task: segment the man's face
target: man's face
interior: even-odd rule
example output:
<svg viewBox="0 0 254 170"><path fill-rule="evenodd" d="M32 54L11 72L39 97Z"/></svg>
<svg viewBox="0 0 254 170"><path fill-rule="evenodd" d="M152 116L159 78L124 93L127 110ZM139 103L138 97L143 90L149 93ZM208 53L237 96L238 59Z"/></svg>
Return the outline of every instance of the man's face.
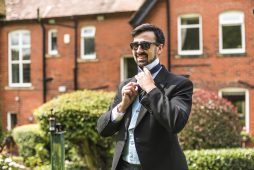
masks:
<svg viewBox="0 0 254 170"><path fill-rule="evenodd" d="M162 45L157 45L153 43L156 43L156 39L155 34L151 31L146 31L134 37L133 42L133 44L141 44L145 42L152 43L151 45L150 43L150 48L146 49L144 49L143 50L142 45L136 45L136 48L132 48L132 51L134 59L138 66L142 68L145 66L149 64L157 58L160 54L162 50Z"/></svg>

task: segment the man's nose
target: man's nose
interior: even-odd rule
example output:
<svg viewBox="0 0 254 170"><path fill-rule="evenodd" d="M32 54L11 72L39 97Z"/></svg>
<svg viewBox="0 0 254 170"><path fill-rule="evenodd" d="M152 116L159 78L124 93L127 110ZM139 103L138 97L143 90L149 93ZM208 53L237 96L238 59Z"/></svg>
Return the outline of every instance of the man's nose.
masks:
<svg viewBox="0 0 254 170"><path fill-rule="evenodd" d="M143 52L144 51L141 46L142 45L139 45L136 51L138 53Z"/></svg>

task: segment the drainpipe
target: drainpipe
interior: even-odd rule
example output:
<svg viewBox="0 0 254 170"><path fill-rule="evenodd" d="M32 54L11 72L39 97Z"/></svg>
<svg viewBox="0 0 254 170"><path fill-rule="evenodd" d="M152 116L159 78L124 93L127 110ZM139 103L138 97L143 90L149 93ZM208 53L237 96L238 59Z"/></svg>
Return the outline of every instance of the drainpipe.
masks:
<svg viewBox="0 0 254 170"><path fill-rule="evenodd" d="M37 18L40 24L42 32L42 81L43 97L43 103L47 102L46 101L47 89L46 82L47 84L46 79L46 57L45 59L46 53L46 33L45 24L44 26L43 22L40 17L40 11L38 7L37 12Z"/></svg>
<svg viewBox="0 0 254 170"><path fill-rule="evenodd" d="M74 71L73 69L74 77L74 89L75 91L78 90L78 65L77 61L78 57L78 22L77 18L74 17Z"/></svg>
<svg viewBox="0 0 254 170"><path fill-rule="evenodd" d="M168 71L171 71L171 59L170 55L171 57L170 52L171 52L170 41L171 36L170 33L170 0L166 0L166 21L167 25L166 26L167 30L166 28L167 32L167 43L168 41L167 46L167 51L168 55L167 60L168 58L167 62L168 60Z"/></svg>

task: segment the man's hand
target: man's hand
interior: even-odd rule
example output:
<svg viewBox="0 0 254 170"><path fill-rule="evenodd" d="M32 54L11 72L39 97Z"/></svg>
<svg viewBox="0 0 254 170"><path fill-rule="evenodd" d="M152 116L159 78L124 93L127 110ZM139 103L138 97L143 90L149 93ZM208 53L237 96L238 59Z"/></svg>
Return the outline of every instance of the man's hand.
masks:
<svg viewBox="0 0 254 170"><path fill-rule="evenodd" d="M122 100L117 107L118 112L125 112L126 110L132 103L138 94L136 89L137 89L138 84L135 82L130 82L124 86L123 87L121 92L122 94Z"/></svg>
<svg viewBox="0 0 254 170"><path fill-rule="evenodd" d="M142 89L148 93L149 92L153 89L156 88L154 81L150 72L146 67L143 67L143 72L141 72L134 77L137 79L137 82Z"/></svg>

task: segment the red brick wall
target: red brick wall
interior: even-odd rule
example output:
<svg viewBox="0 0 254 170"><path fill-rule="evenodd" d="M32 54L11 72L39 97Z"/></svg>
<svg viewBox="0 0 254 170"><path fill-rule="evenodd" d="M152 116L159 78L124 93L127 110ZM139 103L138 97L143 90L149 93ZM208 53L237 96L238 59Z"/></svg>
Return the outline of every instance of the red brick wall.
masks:
<svg viewBox="0 0 254 170"><path fill-rule="evenodd" d="M1 76L1 108L3 127L6 127L7 112L14 112L18 114L18 125L30 123L27 118L32 115L32 111L43 103L42 70L42 31L40 25L37 23L14 23L3 26L1 32L1 61L0 66ZM78 26L78 85L79 89L92 89L104 86L106 86L106 90L115 91L120 79L120 60L122 56L131 54L129 47L129 43L131 39L130 33L131 27L128 23L131 13L126 14L110 15L104 15L105 19L101 21L96 20L96 16L87 17L79 21ZM74 29L57 25L46 25L46 72L47 78L54 78L47 83L47 101L60 94L58 91L58 87L63 85L67 87L67 92L73 91L74 87L73 69L74 67ZM8 32L23 29L31 31L31 76L32 88L12 88L8 87ZM96 55L97 59L93 61L88 61L80 60L80 44L81 40L80 35L80 30L85 26L96 26L96 39L95 37ZM58 55L54 57L48 54L48 30L57 28L57 35ZM70 34L70 43L65 45L63 41L65 34ZM73 25L73 21L60 21L61 24L69 25ZM14 100L19 97L19 101Z"/></svg>
<svg viewBox="0 0 254 170"><path fill-rule="evenodd" d="M252 85L254 85L254 74L253 67L254 69L254 61L253 57L254 53L253 42L254 37L253 30L254 18L252 11L254 5L253 1L229 0L222 1L218 0L214 1L190 0L192 1L184 0L179 0L177 1L172 1L171 6L171 33L172 37L171 42L172 54L171 58L173 63L172 68L174 72L181 74L189 74L194 83L196 88L204 88L216 91L222 88L229 87L242 87L248 89L250 94L250 128L252 133L254 133L254 113L253 88L247 87L237 82L240 80L246 82ZM243 11L244 15L245 23L246 54L242 55L228 56L219 54L219 13L231 10ZM202 17L203 45L204 55L200 58L178 58L177 53L177 17L183 14L187 14L190 13L199 13Z"/></svg>
<svg viewBox="0 0 254 170"><path fill-rule="evenodd" d="M171 71L177 74L186 75L190 75L190 78L194 83L195 88L202 88L214 91L217 93L219 89L229 87L239 87L248 89L250 97L249 101L250 111L250 130L254 135L254 89L248 86L243 85L238 82L240 80L248 83L254 85L254 73L254 40L254 33L253 29L254 25L254 18L252 11L254 8L254 1L248 0L249 1L235 0L223 0L225 1L217 0L213 1L193 0L174 0L170 2L170 33L171 37L170 41L171 55ZM221 55L219 53L219 14L231 10L235 10L244 12L245 26L246 54L233 56ZM191 58L182 58L178 56L177 40L177 20L180 15L188 14L191 13L196 13L202 16L203 47L203 54L201 57ZM161 0L160 0L146 18L144 22L149 22L160 26L166 35L166 2ZM167 60L165 51L161 57L161 62L167 65Z"/></svg>
<svg viewBox="0 0 254 170"><path fill-rule="evenodd" d="M219 89L227 87L243 87L249 90L250 100L250 118L251 132L254 132L254 92L253 87L242 85L237 81L242 80L254 86L254 45L253 41L254 37L254 18L252 11L254 4L254 0L223 0L206 1L202 0L174 0L170 2L170 25L171 69L177 74L186 74L190 75L190 79L194 82L195 88L203 88L212 90L218 92ZM24 23L22 24L12 24L6 25L1 28L0 36L1 44L0 71L1 75L0 79L2 103L1 110L4 126L6 126L6 112L11 111L19 113L19 124L24 124L29 123L27 117L32 114L32 110L42 104L42 35L40 26L37 22L32 24ZM80 58L80 30L85 26L96 26L96 40L95 38L97 60L93 61L86 61L78 60L78 85L79 89L92 89L106 86L106 90L115 90L120 80L120 60L122 56L131 54L129 47L129 43L132 39L130 33L132 29L128 23L131 13L127 14L104 15L105 19L101 21L96 20L96 16L85 17L79 21L78 28L78 58ZM74 30L70 28L54 25L56 26L46 25L46 31L55 27L58 31L58 47L59 57L47 57L47 77L51 77L54 79L47 83L47 101L59 94L58 87L62 85L67 86L67 92L73 91L74 45ZM12 31L17 29L26 29L31 31L31 40L32 44L31 59L31 76L33 88L20 90L8 88L8 57L7 52L8 32ZM244 12L245 26L246 50L246 54L235 56L221 56L219 53L219 41L218 37L219 32L218 23L219 14L229 10L236 10ZM202 16L203 48L204 54L199 58L179 58L177 51L177 20L178 16L189 13L197 13ZM144 21L160 26L166 35L167 31L166 24L166 1L159 0ZM168 60L165 45L165 49L160 59L163 64L167 67ZM64 44L63 40L64 34L70 34L70 44ZM73 21L62 21L61 24L73 24ZM20 102L15 101L16 96L20 96Z"/></svg>
<svg viewBox="0 0 254 170"><path fill-rule="evenodd" d="M0 65L1 77L1 110L3 125L4 129L6 126L7 112L13 112L17 113L18 117L18 125L25 124L29 123L28 117L32 115L32 111L42 103L42 82L41 84L42 76L42 68L41 61L42 63L41 36L41 31L39 26L34 24L30 24L26 23L27 24L9 24L2 27L1 32L1 61ZM16 30L20 30L22 29L30 31L31 38L31 73L32 88L10 88L8 85L8 33ZM19 99L19 101L16 100L17 96Z"/></svg>
<svg viewBox="0 0 254 170"><path fill-rule="evenodd" d="M123 15L113 16L105 16L105 20L100 22L92 20L87 20L79 22L79 28L82 29L82 27L92 25L96 27L96 53L97 61L89 62L79 61L78 68L79 66L78 77L79 86L82 90L83 88L90 89L96 88L104 86L108 86L107 90L116 90L118 84L120 80L120 58L125 55L130 55L131 53L129 46L131 39L130 33L131 31L131 27L128 23L129 15ZM78 41L78 47L80 47L80 40ZM79 48L78 52L80 57L80 48Z"/></svg>

